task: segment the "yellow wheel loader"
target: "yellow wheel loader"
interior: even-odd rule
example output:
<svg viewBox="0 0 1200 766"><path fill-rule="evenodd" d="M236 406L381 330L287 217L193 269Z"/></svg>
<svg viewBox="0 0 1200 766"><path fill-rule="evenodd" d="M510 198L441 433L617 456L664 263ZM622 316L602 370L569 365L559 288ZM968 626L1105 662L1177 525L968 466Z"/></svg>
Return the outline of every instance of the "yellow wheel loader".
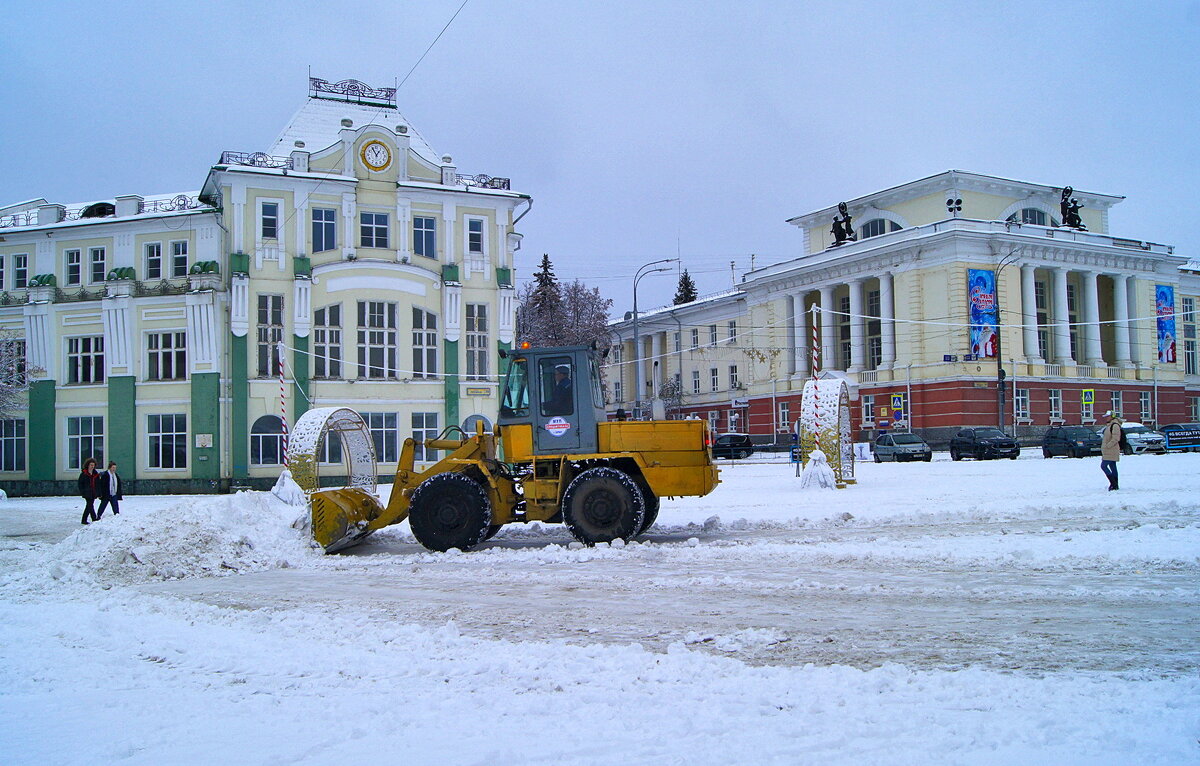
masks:
<svg viewBox="0 0 1200 766"><path fill-rule="evenodd" d="M446 456L424 471L415 470L415 441L405 440L386 508L366 488L353 486L311 491L310 500L313 538L329 553L347 548L379 529L409 519L413 536L429 550L471 549L496 533L505 524L537 521L566 524L574 538L587 545L634 537L652 526L658 514L660 497L703 496L712 491L720 480L711 453L712 438L706 420L607 421L594 349L584 346L507 351L509 365L494 433L484 433L481 423L472 435L453 428L423 443L427 449L449 451Z"/></svg>

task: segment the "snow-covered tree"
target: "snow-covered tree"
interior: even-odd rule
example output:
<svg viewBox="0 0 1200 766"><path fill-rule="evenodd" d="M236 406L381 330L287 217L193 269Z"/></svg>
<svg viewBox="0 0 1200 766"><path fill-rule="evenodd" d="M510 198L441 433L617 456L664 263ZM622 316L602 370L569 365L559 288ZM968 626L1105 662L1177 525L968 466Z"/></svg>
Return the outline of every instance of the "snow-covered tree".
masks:
<svg viewBox="0 0 1200 766"><path fill-rule="evenodd" d="M682 406L683 392L683 388L681 383L678 378L672 377L665 382L659 389L658 394L659 398L663 401L666 413L669 418L677 416Z"/></svg>
<svg viewBox="0 0 1200 766"><path fill-rule="evenodd" d="M517 318L518 341L527 341L535 347L574 345L585 345L595 341L601 348L608 345L608 314L612 301L601 296L598 289L588 287L578 280L562 285L555 276L549 256L545 255L533 281L526 284L521 290Z"/></svg>
<svg viewBox="0 0 1200 766"><path fill-rule="evenodd" d="M13 417L25 404L25 394L29 386L29 375L26 369L25 340L10 332L0 334L0 418Z"/></svg>
<svg viewBox="0 0 1200 766"><path fill-rule="evenodd" d="M678 305L695 301L698 296L696 287L694 282L686 269L682 273L679 278L677 289L672 305Z"/></svg>

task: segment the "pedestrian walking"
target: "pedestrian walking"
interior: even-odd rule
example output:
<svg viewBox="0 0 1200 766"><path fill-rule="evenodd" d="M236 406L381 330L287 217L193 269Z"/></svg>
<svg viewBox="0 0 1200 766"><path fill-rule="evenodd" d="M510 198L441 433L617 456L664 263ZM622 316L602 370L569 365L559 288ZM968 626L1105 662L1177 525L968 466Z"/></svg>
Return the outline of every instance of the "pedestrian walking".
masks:
<svg viewBox="0 0 1200 766"><path fill-rule="evenodd" d="M90 457L85 460L82 471L78 479L78 489L81 496L87 503L81 521L86 526L90 521L99 521L94 509L94 505L101 492L101 474L96 471L96 460Z"/></svg>
<svg viewBox="0 0 1200 766"><path fill-rule="evenodd" d="M1108 491L1119 490L1118 472L1117 463L1121 458L1122 421L1113 411L1109 410L1104 415L1109 419L1102 432L1101 459L1101 469L1109 481Z"/></svg>
<svg viewBox="0 0 1200 766"><path fill-rule="evenodd" d="M123 499L123 492L120 478L117 473L117 464L113 461L109 461L107 470L101 474L100 491L100 505L96 515L97 520L102 516L107 506L111 504L113 515L119 515L119 501Z"/></svg>

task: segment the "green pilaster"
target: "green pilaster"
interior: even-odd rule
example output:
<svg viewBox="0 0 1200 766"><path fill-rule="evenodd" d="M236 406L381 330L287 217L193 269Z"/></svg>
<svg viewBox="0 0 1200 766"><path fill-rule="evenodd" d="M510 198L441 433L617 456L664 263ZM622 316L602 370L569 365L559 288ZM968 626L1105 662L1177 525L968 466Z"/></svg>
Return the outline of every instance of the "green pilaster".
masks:
<svg viewBox="0 0 1200 766"><path fill-rule="evenodd" d="M293 335L293 346L294 350L292 364L294 379L293 394L294 406L293 425L310 407L310 390L309 337L302 337Z"/></svg>
<svg viewBox="0 0 1200 766"><path fill-rule="evenodd" d="M459 397L460 399L458 341L445 340L444 345L444 366L445 370L444 381L444 405L446 421L445 426L459 425Z"/></svg>
<svg viewBox="0 0 1200 766"><path fill-rule="evenodd" d="M138 470L136 459L137 429L135 399L135 377L127 375L107 378L108 406L107 421L105 425L105 451L104 468L109 460L116 461L127 478L137 478Z"/></svg>
<svg viewBox="0 0 1200 766"><path fill-rule="evenodd" d="M231 339L231 411L232 431L231 436L232 476L234 480L248 478L249 470L248 398L249 394L248 376L247 337L234 335Z"/></svg>
<svg viewBox="0 0 1200 766"><path fill-rule="evenodd" d="M191 376L191 413L189 435L191 442L191 473L193 478L211 480L220 479L221 436L220 431L220 373L198 373ZM206 434L211 436L211 447L196 447L195 435Z"/></svg>
<svg viewBox="0 0 1200 766"><path fill-rule="evenodd" d="M59 462L56 447L56 436L58 429L55 418L56 397L55 380L40 380L31 384L28 394L29 412L29 420L27 424L28 444L28 467L30 481L48 481L56 479L56 466Z"/></svg>

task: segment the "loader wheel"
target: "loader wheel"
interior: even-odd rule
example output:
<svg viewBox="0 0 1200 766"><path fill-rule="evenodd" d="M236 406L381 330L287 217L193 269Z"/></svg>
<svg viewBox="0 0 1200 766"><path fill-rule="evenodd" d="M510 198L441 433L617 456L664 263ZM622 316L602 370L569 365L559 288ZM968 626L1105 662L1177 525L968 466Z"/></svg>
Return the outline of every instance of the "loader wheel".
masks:
<svg viewBox="0 0 1200 766"><path fill-rule="evenodd" d="M658 516L660 507L660 499L648 486L643 484L641 487L643 500L644 512L643 520L637 534L641 534L647 531L655 522Z"/></svg>
<svg viewBox="0 0 1200 766"><path fill-rule="evenodd" d="M461 473L444 473L432 477L418 486L411 498L409 515L412 534L426 549L443 552L455 547L466 552L484 540L491 527L492 515L489 501L485 489L476 481Z"/></svg>
<svg viewBox="0 0 1200 766"><path fill-rule="evenodd" d="M497 534L504 525L491 525L485 535L484 540L489 540Z"/></svg>
<svg viewBox="0 0 1200 766"><path fill-rule="evenodd" d="M639 532L645 516L643 494L635 480L624 472L614 468L601 466L588 469L580 473L572 480L563 494L562 507L564 520L573 537L588 546L601 542L630 538Z"/></svg>

